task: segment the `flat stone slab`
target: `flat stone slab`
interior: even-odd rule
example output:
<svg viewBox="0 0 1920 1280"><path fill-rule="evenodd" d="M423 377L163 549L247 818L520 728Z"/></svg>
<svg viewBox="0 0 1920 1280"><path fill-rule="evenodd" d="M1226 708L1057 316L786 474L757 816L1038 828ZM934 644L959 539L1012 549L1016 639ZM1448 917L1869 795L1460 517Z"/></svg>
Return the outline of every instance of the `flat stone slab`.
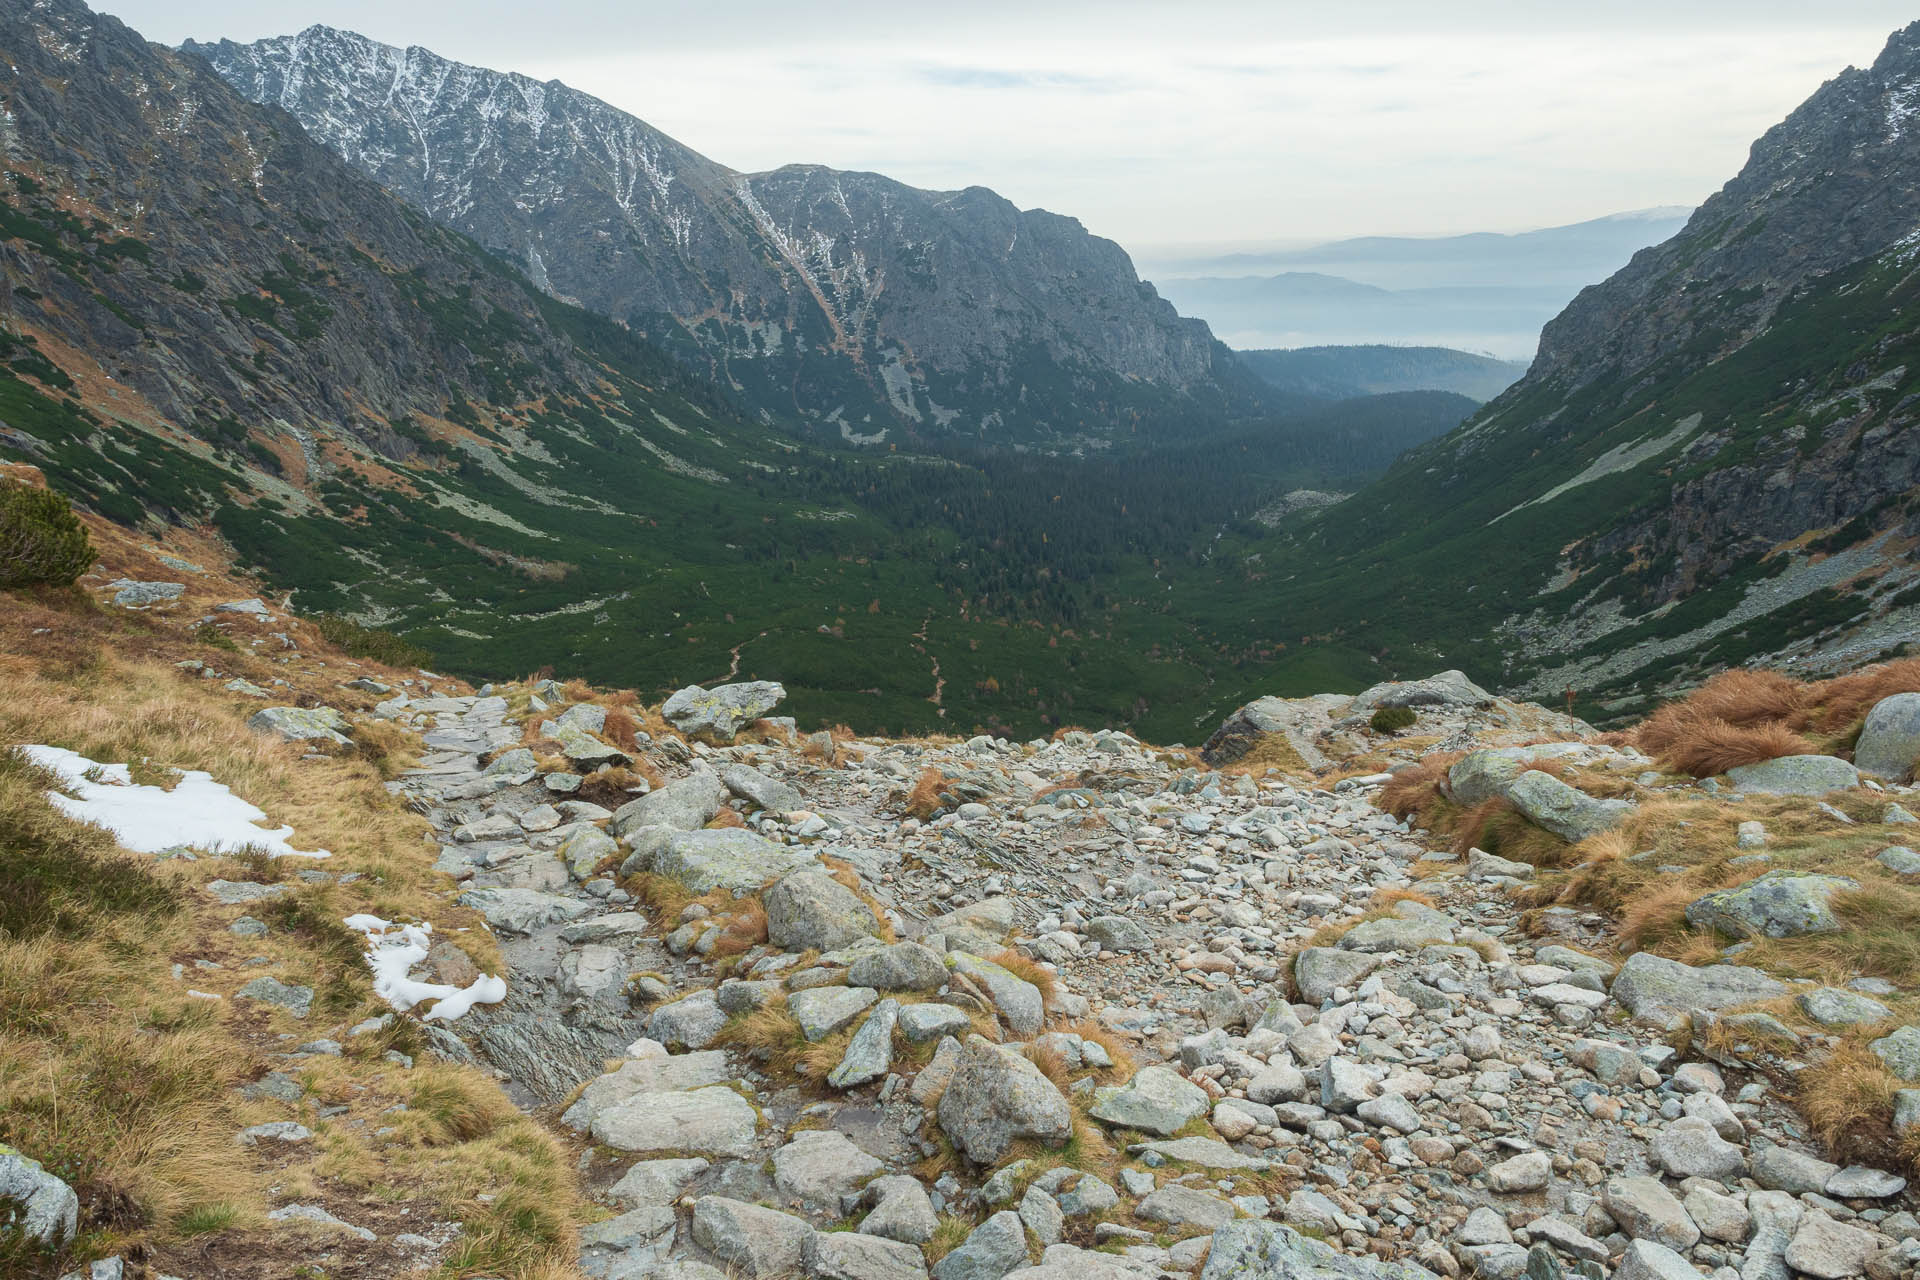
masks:
<svg viewBox="0 0 1920 1280"><path fill-rule="evenodd" d="M631 1152L695 1152L707 1155L750 1156L754 1151L758 1117L752 1105L731 1088L719 1085L685 1091L638 1092L598 1111L591 1122L591 1133L597 1141Z"/></svg>
<svg viewBox="0 0 1920 1280"><path fill-rule="evenodd" d="M652 856L650 870L677 880L696 895L722 888L737 894L748 893L796 871L817 867L819 858L806 848L776 844L750 831L734 828L683 832L673 836Z"/></svg>
<svg viewBox="0 0 1920 1280"><path fill-rule="evenodd" d="M1212 1169L1231 1170L1243 1169L1260 1170L1270 1167L1271 1161L1241 1153L1219 1140L1202 1137L1189 1137L1134 1144L1128 1148L1130 1154L1156 1153L1165 1159Z"/></svg>

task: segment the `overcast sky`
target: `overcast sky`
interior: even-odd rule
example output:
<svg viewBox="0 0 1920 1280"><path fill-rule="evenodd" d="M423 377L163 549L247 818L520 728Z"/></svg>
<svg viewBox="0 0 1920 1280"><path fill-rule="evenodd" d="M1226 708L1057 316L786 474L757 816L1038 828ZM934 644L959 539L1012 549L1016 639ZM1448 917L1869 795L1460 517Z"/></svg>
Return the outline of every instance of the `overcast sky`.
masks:
<svg viewBox="0 0 1920 1280"><path fill-rule="evenodd" d="M663 4L622 0L280 0L94 0L153 40L252 39L325 23L481 65L560 80L615 103L724 164L751 171L799 161L876 171L928 188L988 185L1020 204L1065 212L1139 252L1178 246L1231 246L1365 234L1519 230L1656 205L1697 203L1739 168L1751 140L1846 65L1870 63L1891 30L1916 17L1916 6L1879 0L1621 0L1573 5L1561 0L1188 1L972 0L964 5L858 0L829 5L763 0Z"/></svg>

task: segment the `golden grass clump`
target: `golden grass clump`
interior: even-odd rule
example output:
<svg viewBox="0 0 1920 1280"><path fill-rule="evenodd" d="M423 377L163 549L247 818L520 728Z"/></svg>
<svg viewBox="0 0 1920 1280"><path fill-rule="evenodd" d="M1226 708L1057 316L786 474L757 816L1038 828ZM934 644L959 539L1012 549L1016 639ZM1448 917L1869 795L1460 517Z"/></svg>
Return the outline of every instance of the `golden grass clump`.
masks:
<svg viewBox="0 0 1920 1280"><path fill-rule="evenodd" d="M1397 772L1381 789L1377 802L1380 808L1403 820L1424 813L1437 800L1443 797L1449 769L1465 756L1463 752L1430 753L1412 767Z"/></svg>
<svg viewBox="0 0 1920 1280"><path fill-rule="evenodd" d="M1051 1002L1056 994L1058 982L1056 975L1036 960L1012 948L1006 948L984 958L1034 986L1040 991L1044 1001Z"/></svg>
<svg viewBox="0 0 1920 1280"><path fill-rule="evenodd" d="M627 709L615 708L608 712L603 727L601 736L611 744L630 754L638 754L642 748L638 738L639 725Z"/></svg>
<svg viewBox="0 0 1920 1280"><path fill-rule="evenodd" d="M382 780L390 780L418 764L421 743L418 735L389 720L369 718L356 724L352 736L356 752L377 770Z"/></svg>
<svg viewBox="0 0 1920 1280"><path fill-rule="evenodd" d="M797 1075L800 1061L810 1047L797 1019L788 1011L785 997L777 996L760 1007L733 1019L716 1035L715 1044L739 1049L771 1069Z"/></svg>
<svg viewBox="0 0 1920 1280"><path fill-rule="evenodd" d="M1880 1165L1903 1164L1910 1172L1920 1168L1920 1143L1909 1141L1903 1144L1893 1136L1890 1123L1897 1093L1904 1085L1862 1039L1847 1039L1796 1075L1794 1082L1794 1102L1815 1135L1835 1158L1846 1163L1861 1160Z"/></svg>
<svg viewBox="0 0 1920 1280"><path fill-rule="evenodd" d="M1296 776L1305 776L1311 772L1310 766L1284 733L1273 733L1260 736L1247 752L1220 770L1224 774L1264 774L1271 769Z"/></svg>
<svg viewBox="0 0 1920 1280"><path fill-rule="evenodd" d="M1640 747L1659 756L1690 734L1694 725L1708 720L1741 727L1788 721L1808 703L1808 687L1782 674L1768 670L1735 669L1720 673L1681 700L1663 705L1644 721L1634 733Z"/></svg>
<svg viewBox="0 0 1920 1280"><path fill-rule="evenodd" d="M948 779L939 769L929 766L923 768L906 799L905 812L923 822L931 820L937 810L942 807L940 792L947 784Z"/></svg>
<svg viewBox="0 0 1920 1280"><path fill-rule="evenodd" d="M1801 714L1799 727L1830 735L1858 725L1877 702L1898 693L1920 691L1920 657L1910 657L1872 666L1813 685L1806 709Z"/></svg>
<svg viewBox="0 0 1920 1280"><path fill-rule="evenodd" d="M1709 718L1690 722L1660 753L1660 761L1672 771L1696 777L1710 777L1725 773L1730 769L1790 755L1819 753L1817 745L1778 721L1745 725Z"/></svg>
<svg viewBox="0 0 1920 1280"><path fill-rule="evenodd" d="M468 1142L491 1135L520 1116L518 1111L494 1083L470 1067L448 1063L419 1067L407 1078L409 1087L406 1120L423 1144L437 1146Z"/></svg>

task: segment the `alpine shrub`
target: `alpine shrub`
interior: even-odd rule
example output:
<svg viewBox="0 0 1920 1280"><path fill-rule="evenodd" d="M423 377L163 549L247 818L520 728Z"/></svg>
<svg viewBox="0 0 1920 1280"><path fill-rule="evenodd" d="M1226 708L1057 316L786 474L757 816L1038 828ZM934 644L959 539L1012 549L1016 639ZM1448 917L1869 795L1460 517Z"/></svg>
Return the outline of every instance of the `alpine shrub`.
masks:
<svg viewBox="0 0 1920 1280"><path fill-rule="evenodd" d="M96 555L87 532L64 497L52 491L0 479L0 589L38 585L69 586L94 563Z"/></svg>

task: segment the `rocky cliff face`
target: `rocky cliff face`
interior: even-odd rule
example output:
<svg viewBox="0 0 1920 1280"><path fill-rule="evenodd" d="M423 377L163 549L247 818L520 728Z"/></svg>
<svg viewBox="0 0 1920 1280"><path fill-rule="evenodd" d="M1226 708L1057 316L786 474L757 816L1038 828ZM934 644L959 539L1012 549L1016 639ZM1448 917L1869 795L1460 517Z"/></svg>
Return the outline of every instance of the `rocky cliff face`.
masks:
<svg viewBox="0 0 1920 1280"><path fill-rule="evenodd" d="M1261 390L1199 321L1183 319L1136 276L1124 251L1058 214L1020 210L986 188L924 192L877 175L795 165L760 175L734 172L608 104L560 84L460 65L420 48L400 49L321 26L291 37L188 46L251 100L285 107L318 140L418 208L517 262L542 286L670 344L722 376L771 415L834 424L851 436L904 428L988 437L1100 437L1257 407Z"/></svg>
<svg viewBox="0 0 1920 1280"><path fill-rule="evenodd" d="M1845 663L1896 647L1920 625L1920 592L1906 550L1920 533L1920 334L1911 309L1920 289L1920 23L1896 33L1872 68L1844 71L1755 144L1748 164L1668 242L1641 252L1616 276L1583 292L1546 330L1529 375L1451 435L1409 454L1386 479L1321 522L1312 544L1389 567L1378 602L1407 601L1437 576L1451 585L1432 625L1451 634L1450 660L1468 660L1538 694L1572 685L1617 700L1760 654Z"/></svg>
<svg viewBox="0 0 1920 1280"><path fill-rule="evenodd" d="M291 120L238 99L202 62L152 46L118 22L63 1L0 4L0 148L9 177L0 264L9 288L10 327L94 357L93 375L131 412L217 435L222 422L240 418L267 431L334 429L375 441L393 419L411 412L439 413L450 395L486 399L490 356L523 370L525 392L548 393L584 378L587 366L542 323L539 299L494 271L473 246L417 217L310 141ZM490 353L436 322L433 307L459 298L474 322L499 336Z"/></svg>

